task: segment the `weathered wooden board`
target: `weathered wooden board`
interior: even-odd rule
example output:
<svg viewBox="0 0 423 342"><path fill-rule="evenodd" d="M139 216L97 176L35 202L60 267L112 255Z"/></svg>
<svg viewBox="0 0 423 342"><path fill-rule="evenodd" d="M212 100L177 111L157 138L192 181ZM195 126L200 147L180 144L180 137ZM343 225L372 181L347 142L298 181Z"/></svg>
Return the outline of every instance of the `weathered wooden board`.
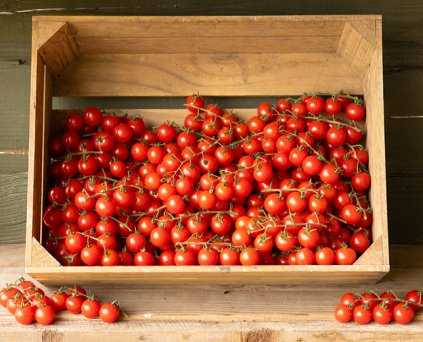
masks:
<svg viewBox="0 0 423 342"><path fill-rule="evenodd" d="M348 66L346 62L332 54L318 53L298 54L155 54L91 55L80 57L55 83L53 91L55 96L119 96L136 96L143 93L149 96L182 96L201 89L204 96L263 96L268 95L277 96L282 86L287 94L300 94L305 91L301 84L307 84L308 92L335 92L339 90L337 84L341 84L352 93L363 93L361 79ZM337 65L335 73L332 65ZM134 75L144 75L138 78Z"/></svg>
<svg viewBox="0 0 423 342"><path fill-rule="evenodd" d="M0 197L1 201L0 210L0 221L1 243L14 243L24 241L25 234L26 210L26 205L27 183L26 179L27 173L21 172L8 175L0 174Z"/></svg>
<svg viewBox="0 0 423 342"><path fill-rule="evenodd" d="M0 147L0 151L9 150L18 150L27 149L28 143L28 123L30 72L30 66L25 64L20 64L17 62L6 62L0 60Z"/></svg>
<svg viewBox="0 0 423 342"><path fill-rule="evenodd" d="M0 307L0 340L7 340L17 336L22 340L31 332L34 341L47 340L51 339L55 341L97 340L156 341L173 341L177 340L204 341L214 340L225 341L319 341L323 339L341 341L364 340L403 341L419 341L423 332L423 316L418 314L412 324L405 326L394 324L383 326L372 323L363 327L353 323L347 324L338 324L333 318L333 310L342 294L348 291L364 291L369 289L369 285L355 286L348 285L340 286L299 287L254 285L250 286L233 285L135 286L123 284L105 287L100 285L87 286L87 289L98 295L103 300L119 299L121 306L130 317L116 324L106 326L98 320L88 320L79 315L60 313L55 324L47 327L35 326L23 327L14 322L14 318L4 309ZM371 287L376 291L395 290L400 296L412 288L423 288L423 273L419 256L423 253L423 246L392 246L392 271L379 283ZM6 282L15 280L23 274L23 245L0 246L0 287ZM55 289L51 287L46 290L49 294Z"/></svg>

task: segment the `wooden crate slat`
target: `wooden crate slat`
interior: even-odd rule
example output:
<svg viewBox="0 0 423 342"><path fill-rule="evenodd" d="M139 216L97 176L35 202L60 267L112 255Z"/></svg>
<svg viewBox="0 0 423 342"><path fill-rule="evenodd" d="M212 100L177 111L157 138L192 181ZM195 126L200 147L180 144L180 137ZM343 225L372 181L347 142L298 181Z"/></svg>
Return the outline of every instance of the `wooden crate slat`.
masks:
<svg viewBox="0 0 423 342"><path fill-rule="evenodd" d="M32 61L31 85L30 114L29 151L28 176L28 190L27 213L27 223L26 246L27 254L26 264L31 266L32 240L34 236L40 238L40 228L42 217L42 200L43 196L42 191L42 181L44 177L43 150L44 117L45 89L45 77L46 67L38 53L35 51Z"/></svg>
<svg viewBox="0 0 423 342"><path fill-rule="evenodd" d="M367 136L366 142L369 152L369 168L372 179L372 183L369 196L373 209L373 234L374 240L382 236L383 244L383 256L384 264L389 264L388 241L387 199L386 194L386 174L384 122L383 89L381 35L382 29L380 20L376 24L377 33L380 38L378 47L373 58L370 62L370 66L364 80L365 90L365 98L367 114L366 123L368 131L372 133Z"/></svg>
<svg viewBox="0 0 423 342"><path fill-rule="evenodd" d="M376 47L374 43L369 41L364 38L360 31L358 31L351 23L346 23L346 24L340 39L337 54L343 58L350 66L354 70L362 77L365 75L376 52Z"/></svg>
<svg viewBox="0 0 423 342"><path fill-rule="evenodd" d="M79 48L72 35L69 25L66 23L55 32L52 37L45 42L38 50L39 53L51 74L57 76L70 64L76 59L80 52Z"/></svg>
<svg viewBox="0 0 423 342"><path fill-rule="evenodd" d="M82 56L66 70L54 84L54 96L184 96L198 90L203 96L277 96L281 94L301 94L305 92L337 92L341 83L345 90L354 93L363 93L362 81L343 59L332 54L312 53L308 54L170 54L132 55L90 55Z"/></svg>
<svg viewBox="0 0 423 342"><path fill-rule="evenodd" d="M175 54L180 53L187 54L191 53L200 54L233 53L302 53L306 52L325 53L335 52L338 45L338 40L333 37L321 37L317 38L312 36L302 37L214 37L201 38L196 37L189 37L176 38L162 37L156 38L150 37L136 38L132 37L128 38L94 37L77 37L76 41L84 54L159 54Z"/></svg>
<svg viewBox="0 0 423 342"><path fill-rule="evenodd" d="M319 37L326 36L339 37L345 21L335 17L308 17L300 16L282 17L272 16L238 17L191 17L145 17L139 18L135 17L129 18L115 17L98 25L98 19L94 18L90 21L85 19L81 20L75 18L72 22L72 27L75 34L81 37L192 37L231 37L236 36L247 37L268 36L280 37L315 36Z"/></svg>

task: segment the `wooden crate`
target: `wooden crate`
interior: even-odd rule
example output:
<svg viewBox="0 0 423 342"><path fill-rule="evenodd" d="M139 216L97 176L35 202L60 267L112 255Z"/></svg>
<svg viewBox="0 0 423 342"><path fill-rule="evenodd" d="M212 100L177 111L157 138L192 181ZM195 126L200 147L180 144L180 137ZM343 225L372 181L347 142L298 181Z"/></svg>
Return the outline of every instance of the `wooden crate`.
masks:
<svg viewBox="0 0 423 342"><path fill-rule="evenodd" d="M388 236L386 204L386 190L383 99L381 16L268 16L246 17L33 17L33 24L28 189L28 204L26 254L26 272L43 282L90 282L95 281L112 282L131 281L141 283L238 283L265 284L324 283L329 284L375 282L389 271ZM159 97L186 96L197 90L204 96L228 96L232 97L298 95L304 92L335 92L342 88L350 93L363 95L367 106L367 142L370 158L369 168L372 178L370 197L374 212L373 235L374 243L352 266L331 266L137 267L62 267L42 246L42 215L47 164L46 145L49 134L63 117L63 113L52 109L52 97L57 96L126 96ZM159 122L165 118L182 119L183 111L142 109L146 122Z"/></svg>

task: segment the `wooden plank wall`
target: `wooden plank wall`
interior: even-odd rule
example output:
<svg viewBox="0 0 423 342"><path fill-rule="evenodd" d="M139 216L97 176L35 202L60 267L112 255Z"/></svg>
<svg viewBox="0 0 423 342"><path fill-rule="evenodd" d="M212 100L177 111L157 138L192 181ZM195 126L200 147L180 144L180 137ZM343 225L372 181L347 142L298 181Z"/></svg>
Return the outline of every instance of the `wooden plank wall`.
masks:
<svg viewBox="0 0 423 342"><path fill-rule="evenodd" d="M66 1L36 0L21 1L1 0L0 5L0 231L0 243L24 242L27 173L29 90L30 81L31 15L245 15L345 14L383 14L383 42L385 109L389 228L391 243L423 243L423 211L421 205L423 198L423 118L421 112L423 105L423 38L421 31L423 20L423 2L419 0L382 0L378 1L366 0L349 1L321 0L316 1L298 0L272 0L266 1L242 0L216 0L211 2L188 0L144 0L112 1L108 0ZM119 101L110 100L109 104L119 106Z"/></svg>

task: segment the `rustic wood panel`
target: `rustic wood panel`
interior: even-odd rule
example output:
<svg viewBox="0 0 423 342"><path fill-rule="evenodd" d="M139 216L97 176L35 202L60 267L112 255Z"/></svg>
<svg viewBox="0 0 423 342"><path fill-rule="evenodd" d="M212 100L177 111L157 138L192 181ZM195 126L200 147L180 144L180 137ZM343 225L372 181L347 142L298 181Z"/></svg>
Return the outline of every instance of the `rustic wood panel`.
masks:
<svg viewBox="0 0 423 342"><path fill-rule="evenodd" d="M0 174L0 197L1 201L0 210L0 230L1 234L0 241L2 243L12 243L23 242L25 238L26 206L27 182L27 174L23 172L7 175L3 174Z"/></svg>
<svg viewBox="0 0 423 342"><path fill-rule="evenodd" d="M311 53L303 54L299 58L294 54L181 54L103 55L92 55L82 56L55 82L53 92L55 96L136 96L143 94L147 96L181 96L197 91L207 96L253 96L278 95L281 91L290 94L300 94L304 92L336 92L341 85L351 93L362 93L362 81L348 66L342 59L331 54ZM301 85L307 83L307 90ZM134 75L143 75L143 77L134 77Z"/></svg>
<svg viewBox="0 0 423 342"><path fill-rule="evenodd" d="M238 53L242 52L251 53L278 53L283 50L286 53L296 53L311 52L330 53L335 51L338 44L337 38L331 37L321 37L317 43L316 37L280 37L249 37L227 38L223 39L216 37L201 37L167 38L154 39L144 38L141 40L138 38L93 38L77 37L76 41L84 54L110 54L117 53L121 54L130 53L147 53L151 54L158 53L164 54L181 53L194 53L198 54L219 53Z"/></svg>
<svg viewBox="0 0 423 342"><path fill-rule="evenodd" d="M28 164L28 150L7 150L0 152L0 174L6 175L15 174L21 172L26 172Z"/></svg>
<svg viewBox="0 0 423 342"><path fill-rule="evenodd" d="M199 341L217 340L222 341L318 341L326 340L349 341L357 340L370 341L377 339L383 341L419 341L423 332L423 318L421 314L416 315L414 323L404 326L393 324L383 326L372 323L363 327L355 323L339 324L333 318L333 310L342 294L348 291L364 291L369 289L369 285L355 286L348 285L338 286L301 287L252 285L190 285L132 286L127 283L111 286L91 285L86 287L104 300L119 299L121 306L129 316L118 323L106 327L99 319L87 320L81 315L73 315L66 312L58 314L58 319L54 325L43 327L36 325L23 327L15 322L13 317L4 309L0 307L0 339L6 341L18 335L21 340L30 336L25 334L31 332L34 341L48 340L63 341L91 340L160 341L174 341L178 340ZM371 288L380 292L391 289L402 295L411 288L420 288L423 283L423 273L419 256L423 253L422 246L392 246L392 258L393 266L390 274ZM0 286L8 281L12 281L24 274L23 261L24 245L0 246ZM49 287L46 292L50 295L55 288Z"/></svg>
<svg viewBox="0 0 423 342"><path fill-rule="evenodd" d="M14 62L5 62L0 60L0 147L0 151L5 150L18 150L27 149L28 143L28 122L30 71L30 66L26 64L21 64Z"/></svg>

